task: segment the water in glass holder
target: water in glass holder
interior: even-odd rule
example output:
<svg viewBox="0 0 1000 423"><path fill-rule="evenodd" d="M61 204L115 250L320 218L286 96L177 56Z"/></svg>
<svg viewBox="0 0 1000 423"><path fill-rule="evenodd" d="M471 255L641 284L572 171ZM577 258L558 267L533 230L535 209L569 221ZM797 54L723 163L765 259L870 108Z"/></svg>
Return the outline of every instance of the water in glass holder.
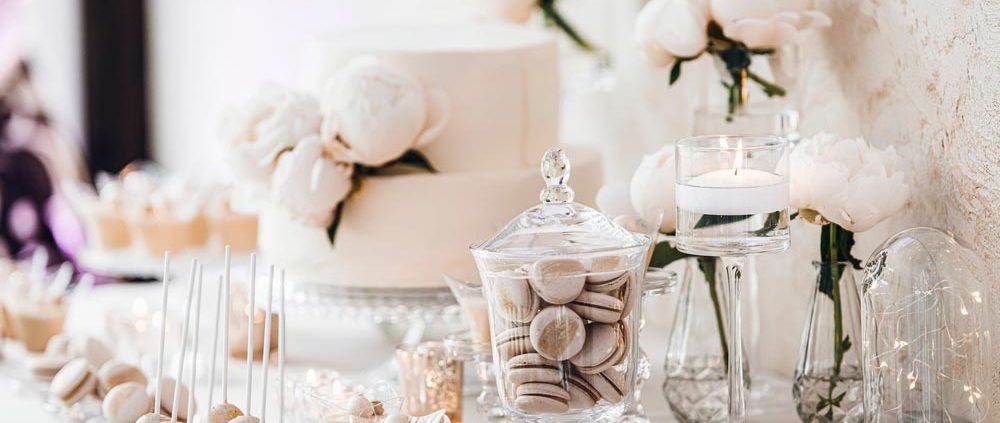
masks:
<svg viewBox="0 0 1000 423"><path fill-rule="evenodd" d="M787 142L783 138L767 136L708 136L684 139L677 143L678 177L676 191L678 248L683 251L706 256L737 256L785 251L789 245L788 213Z"/></svg>

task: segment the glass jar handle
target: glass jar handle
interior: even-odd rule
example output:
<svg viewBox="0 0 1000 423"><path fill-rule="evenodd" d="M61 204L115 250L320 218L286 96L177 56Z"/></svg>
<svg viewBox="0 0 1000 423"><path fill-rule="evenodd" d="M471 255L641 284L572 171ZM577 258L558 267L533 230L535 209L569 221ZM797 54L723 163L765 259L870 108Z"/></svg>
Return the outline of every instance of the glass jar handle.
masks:
<svg viewBox="0 0 1000 423"><path fill-rule="evenodd" d="M574 190L567 185L571 172L571 165L567 155L561 148L555 147L547 150L543 156L541 166L541 173L546 185L540 194L540 200L545 204L563 204L572 202L574 198Z"/></svg>

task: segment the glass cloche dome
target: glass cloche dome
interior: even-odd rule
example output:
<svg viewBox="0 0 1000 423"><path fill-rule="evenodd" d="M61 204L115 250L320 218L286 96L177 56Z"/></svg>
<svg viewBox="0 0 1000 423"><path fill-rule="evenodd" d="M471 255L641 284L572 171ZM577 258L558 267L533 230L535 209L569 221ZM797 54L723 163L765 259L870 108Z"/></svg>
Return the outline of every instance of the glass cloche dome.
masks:
<svg viewBox="0 0 1000 423"><path fill-rule="evenodd" d="M986 422L991 396L991 377L989 349L989 278L983 261L976 253L961 244L950 234L934 228L913 228L898 233L883 243L868 260L862 287L863 352L866 421L882 423L913 422Z"/></svg>

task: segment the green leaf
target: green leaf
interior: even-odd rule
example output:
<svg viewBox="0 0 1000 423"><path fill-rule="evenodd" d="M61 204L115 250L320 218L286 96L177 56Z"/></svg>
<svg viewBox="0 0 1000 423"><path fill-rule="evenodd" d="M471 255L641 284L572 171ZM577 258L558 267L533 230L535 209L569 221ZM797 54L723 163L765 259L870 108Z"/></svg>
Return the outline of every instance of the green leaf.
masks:
<svg viewBox="0 0 1000 423"><path fill-rule="evenodd" d="M594 53L599 50L580 35L573 27L559 12L555 6L555 0L541 0L538 5L542 11L546 21L556 26L564 33L581 49L590 53Z"/></svg>
<svg viewBox="0 0 1000 423"><path fill-rule="evenodd" d="M850 337L848 334L841 342L841 349L843 352L847 352L852 346L852 342L850 341Z"/></svg>
<svg viewBox="0 0 1000 423"><path fill-rule="evenodd" d="M327 228L326 231L328 239L331 245L335 245L335 241L337 232L342 216L344 207L346 200L340 202L337 206L334 213L334 217L331 223Z"/></svg>
<svg viewBox="0 0 1000 423"><path fill-rule="evenodd" d="M679 78L681 73L681 67L684 61L679 59L678 58L673 65L670 71L669 81L669 85L673 85Z"/></svg>
<svg viewBox="0 0 1000 423"><path fill-rule="evenodd" d="M702 215L695 224L694 229L697 229L727 224L739 222L750 218L752 215L734 215L730 216L712 215Z"/></svg>
<svg viewBox="0 0 1000 423"><path fill-rule="evenodd" d="M781 222L782 212L771 212L767 217L761 229L752 232L758 236L766 236L772 231L778 227ZM785 222L785 226L787 226L787 222Z"/></svg>
<svg viewBox="0 0 1000 423"><path fill-rule="evenodd" d="M668 240L657 244L654 248L650 262L650 267L662 268L678 260L692 256L677 250Z"/></svg>
<svg viewBox="0 0 1000 423"><path fill-rule="evenodd" d="M414 149L406 151L401 157L390 163L393 164L403 164L412 166L426 170L433 173L437 172L427 157L421 152Z"/></svg>

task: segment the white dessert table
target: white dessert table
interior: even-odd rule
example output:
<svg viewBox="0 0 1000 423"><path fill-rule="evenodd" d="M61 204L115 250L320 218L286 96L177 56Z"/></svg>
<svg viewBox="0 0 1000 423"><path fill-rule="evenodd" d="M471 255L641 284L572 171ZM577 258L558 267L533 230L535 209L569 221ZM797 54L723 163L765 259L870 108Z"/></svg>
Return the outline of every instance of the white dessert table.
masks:
<svg viewBox="0 0 1000 423"><path fill-rule="evenodd" d="M331 368L345 374L361 373L389 359L393 355L394 342L375 325L350 321L333 321L317 318L297 317L288 321L288 357L287 368L289 372L311 368ZM96 287L87 297L72 300L67 320L67 331L72 334L91 334L107 340L107 317L109 310L122 310L144 301L148 304L158 304L160 284L113 284ZM36 390L26 389L24 384L13 381L12 377L24 374L22 363L24 353L18 345L8 345L4 348L7 355L0 364L0 420L12 423L43 423L60 421L55 414L45 410L43 398ZM648 326L643 331L642 346L650 355L653 362L653 376L643 389L643 403L651 422L673 422L669 409L661 393L663 378L663 362L667 336L664 328ZM245 402L245 369L243 360L230 360L230 401L242 407ZM786 393L780 393L779 403L786 404L780 412L751 418L752 422L789 423L800 421L793 410L790 389ZM475 396L478 392L466 394L463 421L469 423L486 422L475 411ZM215 287L206 283L203 302L203 320L211 321L214 310L208 306L215 303ZM268 420L277 422L277 398L272 389L268 399ZM182 305L183 290L175 288L171 294L171 310ZM202 351L208 351L206 340L211 334L207 327L202 329ZM207 387L199 385L196 398L204 402ZM259 410L260 392L254 392L254 409ZM255 380L260 381L260 365L255 366ZM175 369L167 365L165 375L173 375ZM276 376L276 368L272 367L271 374ZM199 377L203 384L208 379Z"/></svg>

